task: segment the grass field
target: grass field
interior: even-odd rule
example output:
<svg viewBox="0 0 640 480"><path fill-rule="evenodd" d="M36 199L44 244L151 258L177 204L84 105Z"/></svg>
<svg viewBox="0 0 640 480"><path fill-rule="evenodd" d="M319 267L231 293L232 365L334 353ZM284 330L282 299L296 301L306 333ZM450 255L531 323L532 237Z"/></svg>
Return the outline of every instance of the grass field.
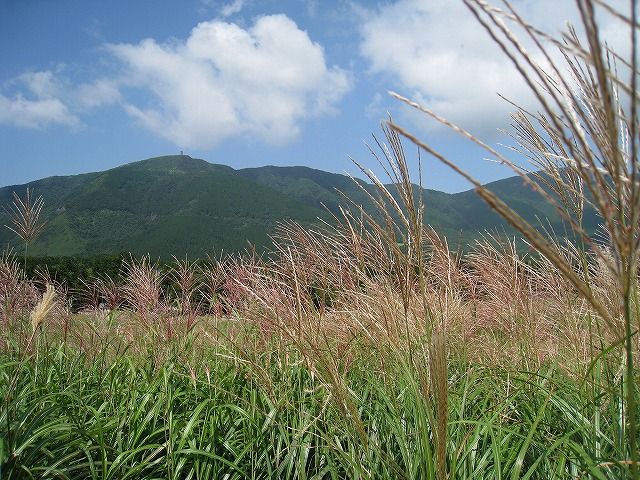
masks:
<svg viewBox="0 0 640 480"><path fill-rule="evenodd" d="M24 279L18 258L5 256L1 263L5 328L0 365L2 439L1 478L445 478L624 478L629 473L628 411L625 398L625 360L623 344L555 270L543 262L519 258L515 246L487 237L468 258L458 259L433 237L423 272L384 249L371 238L357 235L357 247L344 236L350 229L313 233L293 224L280 230L280 255L268 261L250 257L225 259L201 268L184 260L165 273L147 260L127 264L122 285L102 279L86 291L86 309L72 311L60 286L41 297L37 283ZM616 292L612 278L594 270L593 284L603 302Z"/></svg>
<svg viewBox="0 0 640 480"><path fill-rule="evenodd" d="M100 354L95 356L72 349L38 347L26 364L4 355L0 367L3 391L12 383L10 400L2 406L3 422L11 427L3 437L3 478L436 478L438 449L443 448L449 478L623 478L629 469L617 462L628 457L624 435L624 408L621 400L620 363L597 362L588 375L577 378L551 362L532 371L452 362L447 367L446 418L439 418L440 397L420 382L421 373L407 367L402 358L389 357L383 367L355 358L347 368L338 369L339 379L328 380L292 351L283 361L282 350L265 348L257 358L247 359L221 349L206 348L195 357L177 344L159 366L155 358L126 354L110 359ZM437 423L446 422L446 435L440 448Z"/></svg>
<svg viewBox="0 0 640 480"><path fill-rule="evenodd" d="M395 96L481 146L522 178L523 184L544 198L566 222L563 235L539 230L448 159L392 121L383 126L385 137L372 152L388 171L394 192L371 174L376 193L364 192L378 209L375 217L347 202L337 221L311 229L295 222L283 223L273 235L274 249L263 257L251 252L201 263L177 259L167 271L145 258L124 263L121 282L104 276L86 283L82 305L71 305L65 288L43 273L34 279L24 276L21 257L8 253L0 257L0 478L227 479L235 478L596 479L640 478L638 449L640 324L638 269L640 258L640 168L638 153L636 16L604 8L629 27L632 55L627 61L600 45L593 1L579 0L586 40L583 46L572 33L552 41L509 10L492 9L479 0L467 0L468 5L520 69L541 106L538 114L517 110L513 118L516 147L542 174L533 177L488 145L409 99ZM462 255L451 251L446 240L428 227L428 214L411 181L404 149L410 143L467 178L483 200L521 235L516 239L489 233ZM503 21L513 22L534 39L561 49L562 59L539 70ZM13 228L27 245L41 229L37 212L43 205L16 197ZM602 238L594 239L581 228L586 205L599 214Z"/></svg>

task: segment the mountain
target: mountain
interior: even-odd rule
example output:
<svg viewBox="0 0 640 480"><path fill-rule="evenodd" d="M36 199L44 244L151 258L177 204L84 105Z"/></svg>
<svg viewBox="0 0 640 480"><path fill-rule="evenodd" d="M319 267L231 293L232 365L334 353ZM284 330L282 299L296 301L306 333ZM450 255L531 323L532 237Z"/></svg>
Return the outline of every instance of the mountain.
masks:
<svg viewBox="0 0 640 480"><path fill-rule="evenodd" d="M237 173L265 186L275 189L309 206L328 209L335 214L339 213L339 205L349 205L347 197L370 212L374 211L373 205L363 188L375 196L376 190L371 184L345 176L305 167L281 167L268 166L237 170ZM451 194L429 189L421 189L425 208L425 220L437 230L447 236L453 248L460 247L464 249L484 231L498 231L512 234L516 233L506 222L480 199L474 190ZM550 227L558 233L564 232L563 225L553 207L547 203L531 188L525 185L522 179L517 176L489 183L485 186L495 193L529 222L539 226ZM600 221L592 210L586 210L583 222L586 231L594 233ZM386 185L392 193L394 189L393 185ZM417 196L420 188L415 186Z"/></svg>
<svg viewBox="0 0 640 480"><path fill-rule="evenodd" d="M236 251L245 248L248 241L260 247L269 244L268 235L280 219L290 218L309 224L325 214L322 210L305 205L274 189L256 183L236 174L233 169L184 156L165 156L132 163L99 173L65 177L54 177L32 182L28 186L44 197L47 207L44 215L49 222L45 231L29 250L35 255L88 255L129 251L138 254L149 253L153 256L188 255L194 257L221 250ZM0 205L10 202L12 190L22 195L25 185L0 188ZM0 233L0 244L5 244L13 234L4 228ZM6 213L0 224L7 224Z"/></svg>
<svg viewBox="0 0 640 480"><path fill-rule="evenodd" d="M128 164L102 172L46 178L26 184L0 188L0 206L10 204L13 190L22 195L27 185L45 198L44 218L48 221L47 230L29 247L32 255L89 255L127 251L166 258L171 255L196 257L244 249L250 243L261 250L270 244L269 235L279 221L290 219L309 225L319 218L327 220L348 202L337 190L341 191L355 202L372 212L372 204L363 189L374 192L373 186L358 179L359 185L347 176L304 167L265 167L234 170L229 167L182 155L158 157ZM504 222L471 191L451 194L430 190L421 190L426 206L426 220L455 242L467 243L485 229L505 228ZM550 217L555 226L559 222L550 209L535 193L524 188L520 178L510 178L489 184L492 190L501 195L529 219ZM0 245L18 245L11 231L3 227L0 231ZM8 214L0 209L0 225L9 224Z"/></svg>

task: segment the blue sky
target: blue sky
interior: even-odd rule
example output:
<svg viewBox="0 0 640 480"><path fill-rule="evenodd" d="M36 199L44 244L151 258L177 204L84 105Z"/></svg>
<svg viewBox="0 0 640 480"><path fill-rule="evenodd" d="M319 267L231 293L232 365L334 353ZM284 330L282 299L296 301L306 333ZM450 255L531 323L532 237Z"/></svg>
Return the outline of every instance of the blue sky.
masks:
<svg viewBox="0 0 640 480"><path fill-rule="evenodd" d="M102 170L153 156L180 152L237 168L265 165L305 165L330 171L357 173L350 156L379 172L365 145L389 111L396 121L433 144L485 182L510 175L508 170L482 159L487 155L389 97L387 91L393 90L420 101L494 144L509 142L497 129L508 127L510 106L498 98L499 92L529 108L531 100L516 73L458 0L335 1L325 0L228 0L0 0L0 186L22 183L47 176ZM514 2L524 15L546 31L557 33L566 20L576 20L571 0L522 0ZM463 191L466 183L434 161L425 158L424 185L446 191ZM603 19L603 33L614 45L622 40L613 20Z"/></svg>

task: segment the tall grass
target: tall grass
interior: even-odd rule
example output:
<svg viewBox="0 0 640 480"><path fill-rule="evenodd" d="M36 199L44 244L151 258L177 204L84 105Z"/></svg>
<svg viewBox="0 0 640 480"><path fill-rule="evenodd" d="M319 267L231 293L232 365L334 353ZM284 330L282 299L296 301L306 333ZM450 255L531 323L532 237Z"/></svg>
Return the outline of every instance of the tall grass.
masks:
<svg viewBox="0 0 640 480"><path fill-rule="evenodd" d="M52 309L33 330L30 317L41 309L44 283L29 283L11 255L2 258L4 302L11 299L17 284L36 297L10 309L0 371L2 438L2 478L221 478L619 478L630 475L624 355L619 342L620 324L607 324L547 257L522 259L514 242L490 235L478 241L465 258L451 252L444 238L410 218L408 197L419 210L414 188L392 192L379 183L380 222L353 206L344 209L341 221L308 229L294 223L283 224L274 235L275 247L271 255L222 258L202 266L182 260L167 274L147 259L125 264L122 285L97 278L84 310L70 317L65 308ZM617 282L595 256L566 248L561 251L578 270L586 260L594 297L604 305L616 305ZM404 150L394 130L385 130L387 142L379 141L388 168L407 171Z"/></svg>
<svg viewBox="0 0 640 480"><path fill-rule="evenodd" d="M552 81L538 71L501 20L517 21L533 37L548 38L524 22L513 10L502 11L471 0L467 4L514 61L518 61L547 112L536 117L520 110L515 117L519 145L545 172L536 179L510 163L526 184L555 204L576 235L562 240L536 230L476 181L478 193L522 234L534 254L523 258L517 240L490 233L478 239L467 256L452 252L446 240L429 228L421 187L412 183L403 136L458 171L456 165L391 121L369 151L389 175L387 183L363 168L377 189L366 192L377 211L369 213L347 199L336 221L309 228L288 221L273 232L274 250L262 258L253 253L210 260L204 265L178 259L168 272L147 259L126 262L121 285L107 277L87 283L85 310L71 315L58 284L54 306L41 315L53 294L44 289L51 279L27 280L13 255L0 256L0 303L4 326L0 356L0 478L536 478L637 478L638 369L633 360L640 351L637 335L637 181L635 105L630 116L623 114L621 94L635 98L635 79L628 85L616 77L598 43L592 2L579 1L589 41L584 49L572 34L553 44L565 49L570 70L586 96L576 96L556 65ZM601 214L609 241L598 245L581 230L585 203ZM483 143L418 104L411 104L478 143Z"/></svg>
<svg viewBox="0 0 640 480"><path fill-rule="evenodd" d="M108 362L58 347L40 350L36 362L17 363L5 358L0 366L4 386L10 377L17 378L11 405L2 405L15 411L8 435L3 435L2 478L237 478L435 478L443 473L438 465L443 454L450 478L622 478L626 467L602 459L617 459L624 451L618 391L592 392L593 387L551 365L539 369L535 375L494 367L455 365L449 367L446 448L432 447L438 433L432 431L423 390L402 363L390 360L383 372L363 361L354 362L344 375L362 431L356 431L353 418L346 417L331 388L295 357L277 362L280 351L264 350L261 358L248 365L229 353L217 352L187 361L177 350L159 369L151 369L143 359L118 358ZM267 383L255 372L258 368L271 378ZM601 363L596 368L610 370Z"/></svg>
<svg viewBox="0 0 640 480"><path fill-rule="evenodd" d="M18 236L24 242L24 253L25 269L29 243L36 239L46 226L46 222L40 218L44 204L44 200L42 196L34 198L33 190L27 187L24 198L22 198L15 192L13 192L13 202L6 209L10 222L6 227Z"/></svg>
<svg viewBox="0 0 640 480"><path fill-rule="evenodd" d="M637 22L636 1L631 1L628 15L606 4L587 0L577 0L585 38L583 42L573 29L558 40L531 26L507 1L503 10L479 0L465 0L465 4L517 69L540 105L540 113L533 114L521 108L514 114L515 136L520 152L533 160L534 166L540 168L539 183L527 176L525 171L476 137L424 107L396 94L398 98L481 146L522 177L525 182L556 207L582 245L587 248L608 271L616 285L614 293L614 309L608 308L594 292L586 257L582 258L583 269L576 271L561 248L471 176L426 144L393 123L389 126L411 140L423 150L452 168L473 183L481 198L526 238L533 248L566 278L597 313L601 321L618 330L617 337L625 346L625 394L624 411L629 460L633 477L639 478L637 426L636 383L634 364L639 318L635 310L638 303L637 271L640 248L640 186L638 180L637 57ZM598 6L605 7L598 13L616 16L628 31L630 59L623 58L602 44L596 12ZM581 226L584 204L591 206L599 214L606 237L606 246L596 246ZM546 61L544 68L537 63L507 22L521 29ZM551 48L560 50L561 61L555 59ZM556 195L556 199L539 184L544 183Z"/></svg>

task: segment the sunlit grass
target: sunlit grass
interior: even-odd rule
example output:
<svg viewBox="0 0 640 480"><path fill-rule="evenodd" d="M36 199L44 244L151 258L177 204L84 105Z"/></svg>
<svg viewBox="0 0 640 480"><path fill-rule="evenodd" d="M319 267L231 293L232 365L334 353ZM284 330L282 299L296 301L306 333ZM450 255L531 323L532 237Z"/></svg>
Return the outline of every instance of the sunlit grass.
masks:
<svg viewBox="0 0 640 480"><path fill-rule="evenodd" d="M479 0L466 0L468 6L520 68L544 111L536 116L521 110L514 117L519 146L545 174L529 175L486 144L417 103L399 98L484 148L508 166L563 215L569 235L565 238L537 229L451 161L391 121L383 127L385 137L371 151L390 176L391 188L365 169L377 191L364 191L378 211L368 212L346 200L340 219L311 228L285 222L273 235L274 249L262 258L253 253L198 263L177 260L168 272L146 258L126 262L121 283L102 278L86 283L90 300L79 313L70 305L61 284L42 292L52 279L28 280L12 255L0 257L0 313L4 328L0 346L0 478L228 478L603 479L638 478L639 323L638 268L640 253L640 185L638 179L635 57L626 66L633 74L631 83L619 77L599 41L592 1L579 1L588 43L584 48L572 33L552 43L562 49L573 78L565 79L556 63L549 66L555 76L538 70L503 22L512 20L534 38L551 41L512 12L491 8ZM480 196L520 233L531 253L523 258L518 240L487 233L462 256L451 251L446 240L428 227L428 212L410 177L403 136L474 183ZM596 243L580 226L586 203L600 215L606 239ZM630 29L633 42L638 21L615 12ZM620 94L629 96L631 111L626 115ZM580 86L571 95L570 81Z"/></svg>

